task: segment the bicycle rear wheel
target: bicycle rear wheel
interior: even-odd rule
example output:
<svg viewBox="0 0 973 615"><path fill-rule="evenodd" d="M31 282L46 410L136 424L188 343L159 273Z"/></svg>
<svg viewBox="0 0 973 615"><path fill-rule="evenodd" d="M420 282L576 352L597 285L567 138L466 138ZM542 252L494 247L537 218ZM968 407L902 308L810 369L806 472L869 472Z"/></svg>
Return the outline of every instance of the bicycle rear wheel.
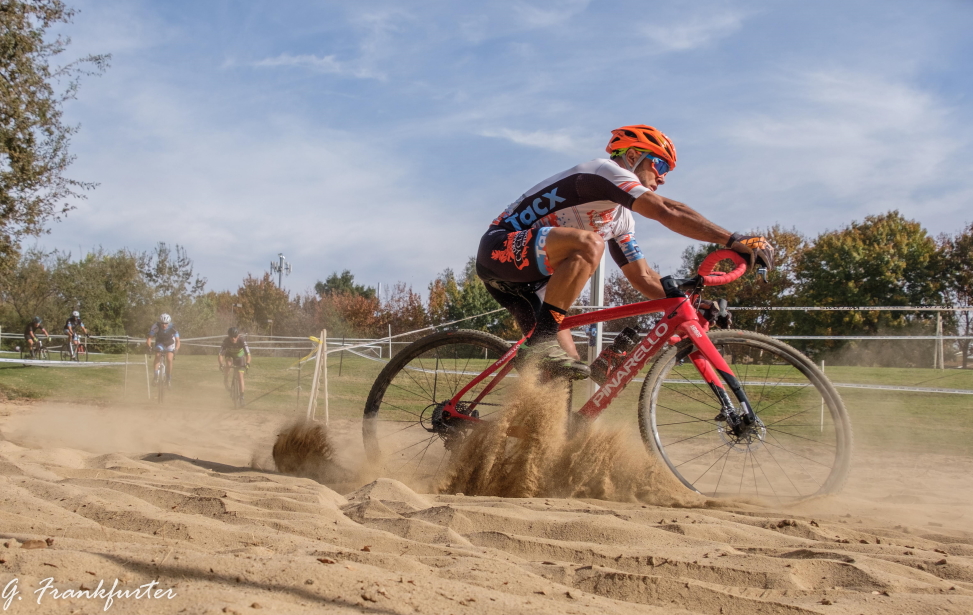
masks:
<svg viewBox="0 0 973 615"><path fill-rule="evenodd" d="M849 472L852 443L851 425L840 397L825 375L797 350L767 336L751 332L730 330L709 333L711 340L740 381L759 420L744 432L736 435L720 417L721 404L687 356L695 349L688 340L666 350L656 361L643 384L639 410L640 431L647 447L657 453L686 487L710 497L761 497L787 503L840 490Z"/></svg>
<svg viewBox="0 0 973 615"><path fill-rule="evenodd" d="M509 349L509 344L497 337L483 332L459 330L433 334L417 341L405 348L390 361L379 375L367 398L363 419L363 438L367 458L372 463L381 465L384 475L413 483L420 482L427 484L435 482L445 468L450 451L456 450L475 423L460 419L444 420L441 412L445 403ZM459 411L484 419L500 409L506 382L501 380L474 408L471 404L493 380L490 376L472 388L456 406Z"/></svg>

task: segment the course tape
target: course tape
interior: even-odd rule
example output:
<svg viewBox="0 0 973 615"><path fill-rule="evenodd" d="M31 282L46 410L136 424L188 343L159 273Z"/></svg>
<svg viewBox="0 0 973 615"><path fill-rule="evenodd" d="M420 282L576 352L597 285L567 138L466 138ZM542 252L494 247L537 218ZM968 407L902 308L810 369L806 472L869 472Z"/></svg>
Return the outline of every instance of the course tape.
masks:
<svg viewBox="0 0 973 615"><path fill-rule="evenodd" d="M18 359L0 358L0 362L34 366L51 367L68 367L72 368L91 367L109 367L131 365L144 365L144 363L127 362L123 361L117 362L111 362L93 361L83 362L52 360L22 359Z"/></svg>

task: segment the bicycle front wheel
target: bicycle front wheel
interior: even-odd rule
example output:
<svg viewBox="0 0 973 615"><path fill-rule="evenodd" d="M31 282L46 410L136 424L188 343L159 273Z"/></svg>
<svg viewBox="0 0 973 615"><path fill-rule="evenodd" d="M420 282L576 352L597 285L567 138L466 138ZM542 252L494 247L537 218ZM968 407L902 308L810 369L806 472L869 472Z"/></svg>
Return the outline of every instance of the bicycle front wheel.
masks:
<svg viewBox="0 0 973 615"><path fill-rule="evenodd" d="M167 376L165 364L165 357L160 364L159 375L157 386L158 403L162 404L164 402L167 386Z"/></svg>
<svg viewBox="0 0 973 615"><path fill-rule="evenodd" d="M237 371L235 369L231 369L231 376L230 374L231 382L230 392L233 408L240 408L241 406L239 378Z"/></svg>
<svg viewBox="0 0 973 615"><path fill-rule="evenodd" d="M461 419L445 420L442 414L443 405L507 351L510 345L498 337L483 332L460 330L434 334L416 341L397 354L380 373L367 398L363 419L363 437L366 454L370 463L380 466L386 476L413 483L433 484L445 469L450 452L457 449L475 423ZM501 381L476 404L472 403L493 380L492 375L471 388L457 405L458 411L483 419L500 410L505 382Z"/></svg>
<svg viewBox="0 0 973 615"><path fill-rule="evenodd" d="M758 421L735 435L721 415L721 403L688 357L695 348L688 340L666 350L653 365L643 385L639 409L640 432L647 447L656 452L686 487L710 497L759 497L785 503L838 491L848 475L853 437L850 422L840 396L822 372L801 352L772 338L752 332L731 330L712 332L708 336L742 384Z"/></svg>

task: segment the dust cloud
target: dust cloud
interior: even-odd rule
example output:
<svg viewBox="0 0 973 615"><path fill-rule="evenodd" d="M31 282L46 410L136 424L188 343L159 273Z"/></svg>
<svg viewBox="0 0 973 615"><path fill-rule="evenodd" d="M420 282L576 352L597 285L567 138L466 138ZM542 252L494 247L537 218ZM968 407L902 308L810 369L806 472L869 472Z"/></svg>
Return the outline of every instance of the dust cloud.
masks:
<svg viewBox="0 0 973 615"><path fill-rule="evenodd" d="M686 489L654 455L649 454L633 431L615 427L608 427L576 418L570 422L567 410L567 387L555 382L541 382L535 374L525 373L519 380L498 420L483 424L468 437L458 452L452 456L447 474L440 484L439 492L506 497L535 497L590 498L615 501L634 501L663 506L683 507L708 505L706 499Z"/></svg>

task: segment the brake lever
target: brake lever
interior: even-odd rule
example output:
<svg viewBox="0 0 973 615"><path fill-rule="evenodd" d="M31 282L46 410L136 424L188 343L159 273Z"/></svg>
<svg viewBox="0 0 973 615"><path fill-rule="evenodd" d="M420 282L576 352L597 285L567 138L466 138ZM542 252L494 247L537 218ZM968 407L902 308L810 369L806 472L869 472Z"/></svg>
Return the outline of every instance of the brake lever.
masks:
<svg viewBox="0 0 973 615"><path fill-rule="evenodd" d="M756 272L758 277L762 279L764 284L768 283L767 274L767 267L759 267Z"/></svg>

